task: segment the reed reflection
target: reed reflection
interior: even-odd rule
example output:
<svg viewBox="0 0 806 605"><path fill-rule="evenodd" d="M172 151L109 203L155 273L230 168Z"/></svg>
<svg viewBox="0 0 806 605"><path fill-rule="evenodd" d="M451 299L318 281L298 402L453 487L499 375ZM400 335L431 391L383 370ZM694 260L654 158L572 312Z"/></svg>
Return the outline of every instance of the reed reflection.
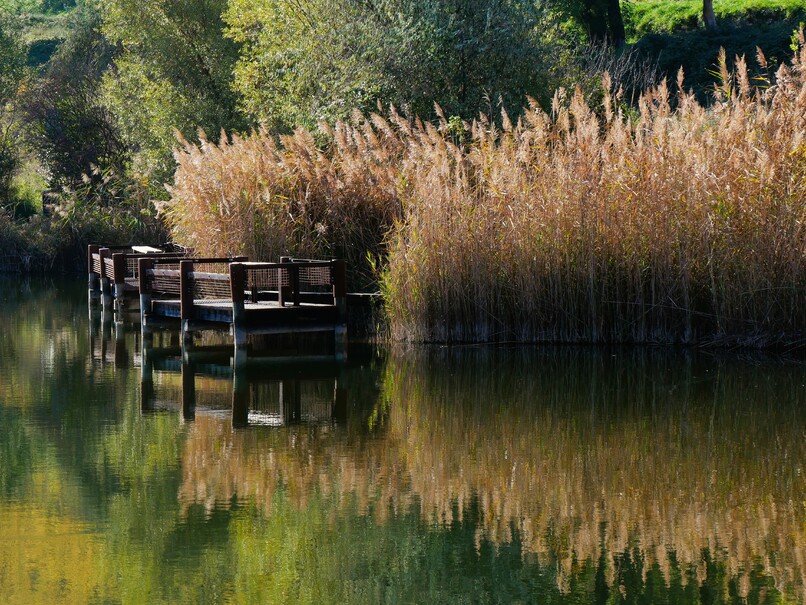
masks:
<svg viewBox="0 0 806 605"><path fill-rule="evenodd" d="M661 352L575 352L561 349L539 353L492 351L409 353L392 356L386 375L390 437L401 446L413 489L422 500L422 509L437 519L450 519L475 497L484 513L481 531L496 543L509 540L514 526L530 553L559 556L561 584L577 560L597 560L602 554L631 553L634 547L647 564L657 562L668 580L672 574L673 560L697 564L699 577L705 572L704 552L725 552L727 571L740 577L739 594L746 595L752 570L758 567L775 577L778 589L791 588L803 596L806 542L806 485L803 475L806 458L806 393L804 368L741 360L706 359ZM614 557L608 581L613 583L618 565Z"/></svg>
<svg viewBox="0 0 806 605"><path fill-rule="evenodd" d="M457 524L472 525L477 547L484 542L497 548L518 543L525 560L552 561L556 585L566 592L583 579L592 591L598 574L609 591L640 580L642 595L651 569L667 591L679 580L681 587L719 580L722 593L743 599L760 587L803 598L806 537L806 489L803 478L806 444L804 373L792 366L657 353L471 351L409 351L393 353L381 368L381 392L362 400L346 388L344 421L328 424L287 425L277 430L234 432L220 416L197 417L185 443L180 501L184 509L200 503L209 511L233 501L254 502L270 516L279 496L303 511L314 496L327 498L336 516L349 505L381 525L413 511L436 532ZM372 384L371 370L363 381Z"/></svg>

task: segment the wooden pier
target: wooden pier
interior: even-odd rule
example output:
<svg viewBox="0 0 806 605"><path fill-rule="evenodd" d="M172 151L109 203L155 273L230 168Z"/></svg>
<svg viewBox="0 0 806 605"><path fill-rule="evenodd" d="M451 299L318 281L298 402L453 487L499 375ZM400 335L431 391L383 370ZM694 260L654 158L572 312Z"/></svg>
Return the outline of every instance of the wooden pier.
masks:
<svg viewBox="0 0 806 605"><path fill-rule="evenodd" d="M90 302L101 300L104 310L113 309L118 323L128 311L138 311L144 338L155 329L172 323L180 328L183 349L192 349L196 332L215 330L228 332L232 337L236 365L246 361L250 335L315 333L332 333L332 349L325 354L337 358L346 357L347 315L346 266L343 260L316 260L281 257L280 262L248 262L245 257L223 258L192 258L171 250L137 246L122 248L90 246L88 253Z"/></svg>
<svg viewBox="0 0 806 605"><path fill-rule="evenodd" d="M134 323L115 325L108 316L96 310L89 325L90 362L98 371L137 367L140 374L140 410L142 414L180 412L181 422L192 422L200 415L231 417L233 429L249 427L278 428L297 425L322 426L347 425L351 414L364 414L358 424L363 427L374 408L359 410L349 396L350 391L376 387L374 377L367 383L365 373L377 358L371 348L358 346L349 361L331 356L307 357L251 356L245 363L235 364L232 344L207 345L188 349L182 346L180 333L176 330L160 330L147 335Z"/></svg>
<svg viewBox="0 0 806 605"><path fill-rule="evenodd" d="M187 256L185 252L174 247L130 246L110 246L88 245L88 281L90 306L100 302L104 309L112 309L121 316L131 310L138 311L138 306L136 301L139 295L138 259L144 256L163 258L181 259Z"/></svg>

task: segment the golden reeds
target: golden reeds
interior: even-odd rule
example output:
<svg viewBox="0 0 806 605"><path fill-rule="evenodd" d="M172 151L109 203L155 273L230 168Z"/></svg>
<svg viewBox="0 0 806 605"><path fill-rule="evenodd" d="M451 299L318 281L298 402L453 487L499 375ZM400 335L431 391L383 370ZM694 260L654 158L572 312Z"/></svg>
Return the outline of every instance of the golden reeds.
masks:
<svg viewBox="0 0 806 605"><path fill-rule="evenodd" d="M277 139L262 128L248 136L222 136L219 144L210 143L204 136L198 146L182 140L182 147L174 153L179 165L173 187L169 188L172 198L167 215L175 239L203 254L221 255L246 254L252 259L275 260L281 254L312 257L345 257L354 269L353 275L363 286L371 279L366 259L368 254L377 256L385 233L400 210L396 196L397 160L402 140L378 130L357 116L354 124L340 123L328 133L332 142L327 152L320 151L312 135L303 129Z"/></svg>
<svg viewBox="0 0 806 605"><path fill-rule="evenodd" d="M606 77L603 107L589 108L580 93L557 92L550 115L532 103L514 125L504 113L501 128L482 118L470 124L441 119L438 125L406 120L393 111L387 116L358 116L327 131L330 146L322 151L304 129L277 141L265 131L199 146L183 142L169 216L176 240L207 253L272 257L281 253L347 256L366 276L366 253L381 257L381 280L392 337L402 341L505 341L740 343L760 346L801 342L806 332L806 51L802 45L790 66L782 65L767 87L751 87L743 57L732 75L722 61L723 80L712 106L704 109L684 88L681 73L674 96L665 83L644 93L636 110L624 109Z"/></svg>

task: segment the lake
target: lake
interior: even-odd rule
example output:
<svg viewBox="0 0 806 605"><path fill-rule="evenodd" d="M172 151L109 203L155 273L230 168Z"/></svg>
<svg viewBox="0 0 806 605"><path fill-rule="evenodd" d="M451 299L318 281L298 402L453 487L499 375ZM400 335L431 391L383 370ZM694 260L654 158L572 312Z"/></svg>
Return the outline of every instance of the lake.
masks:
<svg viewBox="0 0 806 605"><path fill-rule="evenodd" d="M183 362L176 333L160 333L144 347L138 325L118 331L88 311L85 285L79 281L43 282L5 278L0 286L0 603L806 603L806 360L803 356L649 348L513 347L351 347L348 363L255 364L233 373L226 355L211 349Z"/></svg>

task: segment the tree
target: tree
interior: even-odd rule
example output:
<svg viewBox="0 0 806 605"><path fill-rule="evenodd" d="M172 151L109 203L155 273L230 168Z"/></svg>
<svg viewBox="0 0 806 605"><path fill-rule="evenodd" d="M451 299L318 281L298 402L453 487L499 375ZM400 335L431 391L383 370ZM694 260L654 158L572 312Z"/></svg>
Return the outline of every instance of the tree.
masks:
<svg viewBox="0 0 806 605"><path fill-rule="evenodd" d="M487 110L500 99L510 107L521 107L527 94L537 96L545 92L545 48L538 31L540 13L534 2L525 0L232 0L226 16L230 36L244 47L235 71L235 87L242 97L242 106L249 115L276 128L288 128L300 122L312 127L320 120L332 120L347 116L354 109L373 109L378 102L407 106L412 113L431 114L435 100L449 113L473 116L478 110Z"/></svg>
<svg viewBox="0 0 806 605"><path fill-rule="evenodd" d="M122 171L127 157L127 150L116 129L111 114L101 105L99 87L101 78L111 61L115 51L98 31L99 17L94 11L80 10L73 14L70 34L50 61L41 77L31 83L21 100L29 142L50 174L51 186L72 188L83 184L87 178L101 180L103 172L111 170Z"/></svg>
<svg viewBox="0 0 806 605"><path fill-rule="evenodd" d="M717 29L717 24L715 15L713 7L713 0L703 0L703 19L705 26L707 30L712 31Z"/></svg>
<svg viewBox="0 0 806 605"><path fill-rule="evenodd" d="M194 139L200 127L214 138L221 129L240 129L247 125L236 106L236 97L231 88L232 71L238 56L238 45L223 35L222 12L228 3L223 0L99 0L103 16L102 33L121 49L110 70L105 74L102 89L104 106L110 111L123 139L132 151L131 169L159 184L171 177L174 167L171 151L176 141L174 133L177 129L188 139Z"/></svg>
<svg viewBox="0 0 806 605"><path fill-rule="evenodd" d="M606 44L619 48L623 46L626 40L624 24L619 0L559 0L556 4L561 11L575 19L584 29L591 44Z"/></svg>

